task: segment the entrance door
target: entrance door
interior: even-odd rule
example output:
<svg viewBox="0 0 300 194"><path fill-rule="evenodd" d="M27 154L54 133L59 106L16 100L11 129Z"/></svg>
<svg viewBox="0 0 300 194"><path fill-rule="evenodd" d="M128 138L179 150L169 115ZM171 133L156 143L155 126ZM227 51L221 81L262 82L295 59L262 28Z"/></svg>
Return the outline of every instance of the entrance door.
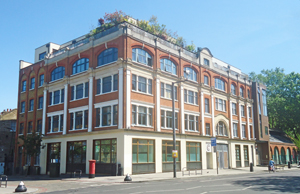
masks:
<svg viewBox="0 0 300 194"><path fill-rule="evenodd" d="M49 143L47 149L47 172L50 171L50 164L53 163L58 163L59 165L60 161L60 143Z"/></svg>
<svg viewBox="0 0 300 194"><path fill-rule="evenodd" d="M228 149L228 145L226 144L217 144L217 151L219 154L218 162L219 164L219 168L222 169L227 168L229 167L228 163L229 165Z"/></svg>

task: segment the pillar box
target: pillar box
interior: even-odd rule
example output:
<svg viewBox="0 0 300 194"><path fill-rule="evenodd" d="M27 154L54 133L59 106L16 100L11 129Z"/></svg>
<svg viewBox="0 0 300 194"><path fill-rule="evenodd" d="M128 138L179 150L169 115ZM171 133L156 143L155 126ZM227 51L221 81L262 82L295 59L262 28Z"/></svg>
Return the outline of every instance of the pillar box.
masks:
<svg viewBox="0 0 300 194"><path fill-rule="evenodd" d="M95 164L96 160L89 160L89 178L95 178Z"/></svg>

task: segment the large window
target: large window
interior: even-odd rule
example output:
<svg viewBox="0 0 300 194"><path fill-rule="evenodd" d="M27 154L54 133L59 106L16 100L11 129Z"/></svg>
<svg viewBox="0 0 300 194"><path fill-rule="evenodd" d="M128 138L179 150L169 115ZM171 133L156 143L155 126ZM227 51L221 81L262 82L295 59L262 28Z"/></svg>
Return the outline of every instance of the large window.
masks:
<svg viewBox="0 0 300 194"><path fill-rule="evenodd" d="M196 92L184 89L184 102L186 103L198 105L198 92Z"/></svg>
<svg viewBox="0 0 300 194"><path fill-rule="evenodd" d="M221 136L228 136L228 132L226 127L224 123L221 121L217 124L216 129L216 135Z"/></svg>
<svg viewBox="0 0 300 194"><path fill-rule="evenodd" d="M132 90L135 91L141 92L144 93L152 94L152 79L148 79L144 77L138 76L137 76L133 74L132 77Z"/></svg>
<svg viewBox="0 0 300 194"><path fill-rule="evenodd" d="M232 102L232 113L233 115L237 115L236 104L237 103Z"/></svg>
<svg viewBox="0 0 300 194"><path fill-rule="evenodd" d="M88 127L88 110L81 110L83 111L79 111L70 113L70 130L74 130L87 129Z"/></svg>
<svg viewBox="0 0 300 194"><path fill-rule="evenodd" d="M86 83L82 83L74 86L71 86L71 100L75 100L85 98L87 98L89 94L89 82L84 82Z"/></svg>
<svg viewBox="0 0 300 194"><path fill-rule="evenodd" d="M42 96L38 98L38 109L42 109L43 107L43 96Z"/></svg>
<svg viewBox="0 0 300 194"><path fill-rule="evenodd" d="M220 90L225 91L225 82L219 78L215 78L215 88Z"/></svg>
<svg viewBox="0 0 300 194"><path fill-rule="evenodd" d="M76 170L76 169L73 168L78 168L84 172L85 172L86 154L86 141L80 141L76 142L68 142L67 145L67 172L72 172ZM77 165L74 165L75 164ZM80 165L81 164L83 165ZM85 168L82 168L83 167Z"/></svg>
<svg viewBox="0 0 300 194"><path fill-rule="evenodd" d="M235 149L236 161L236 167L241 167L241 163L240 152L240 146L239 145L235 145Z"/></svg>
<svg viewBox="0 0 300 194"><path fill-rule="evenodd" d="M171 60L167 59L161 59L160 62L161 70L164 71L171 73L175 75L177 75L177 68L176 66Z"/></svg>
<svg viewBox="0 0 300 194"><path fill-rule="evenodd" d="M161 111L161 128L167 128L172 129L173 125L173 120L172 111L162 110ZM178 129L178 112L175 112L175 129Z"/></svg>
<svg viewBox="0 0 300 194"><path fill-rule="evenodd" d="M26 85L27 81L25 80L26 81L22 81L22 92L25 92L26 90Z"/></svg>
<svg viewBox="0 0 300 194"><path fill-rule="evenodd" d="M206 136L210 136L211 135L210 128L210 124L208 123L205 124Z"/></svg>
<svg viewBox="0 0 300 194"><path fill-rule="evenodd" d="M138 48L134 48L133 50L132 48L132 59L135 63L136 62L142 63L148 66L152 67L152 58L150 54L144 50Z"/></svg>
<svg viewBox="0 0 300 194"><path fill-rule="evenodd" d="M233 123L233 137L238 137L238 124L237 123Z"/></svg>
<svg viewBox="0 0 300 194"><path fill-rule="evenodd" d="M244 117L245 117L245 106L243 105L240 106L241 110L241 116Z"/></svg>
<svg viewBox="0 0 300 194"><path fill-rule="evenodd" d="M116 48L110 48L105 50L99 55L98 56L98 65L96 66L102 66L109 63L116 61L117 61L118 57L118 49Z"/></svg>
<svg viewBox="0 0 300 194"><path fill-rule="evenodd" d="M201 148L200 143L192 142L187 142L186 145L186 152L187 168L188 170L201 169Z"/></svg>
<svg viewBox="0 0 300 194"><path fill-rule="evenodd" d="M60 66L60 67L55 68L51 73L51 81L53 81L63 78L65 74L65 67Z"/></svg>
<svg viewBox="0 0 300 194"><path fill-rule="evenodd" d="M142 126L153 126L153 108L147 107L136 105L132 105L132 123L133 125Z"/></svg>
<svg viewBox="0 0 300 194"><path fill-rule="evenodd" d="M199 122L199 116L187 114L183 115L185 116L185 130L188 131L193 131L197 132L199 131L198 127L199 128L198 124Z"/></svg>
<svg viewBox="0 0 300 194"><path fill-rule="evenodd" d="M42 52L44 53L40 53L39 56L39 60L41 60L45 58L46 54L46 52Z"/></svg>
<svg viewBox="0 0 300 194"><path fill-rule="evenodd" d="M97 163L116 163L117 147L117 140L115 139L104 139L102 140L94 140L94 159L95 159Z"/></svg>
<svg viewBox="0 0 300 194"><path fill-rule="evenodd" d="M246 125L242 124L242 138L246 138Z"/></svg>
<svg viewBox="0 0 300 194"><path fill-rule="evenodd" d="M248 146L246 145L242 146L244 147L244 166L247 167L249 166L249 155L248 152L249 154L248 150Z"/></svg>
<svg viewBox="0 0 300 194"><path fill-rule="evenodd" d="M24 123L20 123L19 134L23 134L24 132Z"/></svg>
<svg viewBox="0 0 300 194"><path fill-rule="evenodd" d="M248 107L248 113L250 119L252 116L252 114L251 107Z"/></svg>
<svg viewBox="0 0 300 194"><path fill-rule="evenodd" d="M262 94L263 106L263 113L266 117L267 115L267 101L266 90L262 90Z"/></svg>
<svg viewBox="0 0 300 194"><path fill-rule="evenodd" d="M132 142L132 163L154 163L155 160L154 155L155 157L154 150L154 140L135 139L133 139Z"/></svg>
<svg viewBox="0 0 300 194"><path fill-rule="evenodd" d="M25 101L21 102L21 109L20 113L24 113L25 111L25 102L23 102Z"/></svg>
<svg viewBox="0 0 300 194"><path fill-rule="evenodd" d="M236 95L236 88L234 84L231 84L231 93L234 95Z"/></svg>
<svg viewBox="0 0 300 194"><path fill-rule="evenodd" d="M35 77L32 77L30 81L30 89L34 89L35 85Z"/></svg>
<svg viewBox="0 0 300 194"><path fill-rule="evenodd" d="M64 101L64 89L60 89L62 90L58 90L51 92L49 92L49 105L53 105L63 103Z"/></svg>
<svg viewBox="0 0 300 194"><path fill-rule="evenodd" d="M240 96L243 97L244 97L244 90L241 86L240 88Z"/></svg>
<svg viewBox="0 0 300 194"><path fill-rule="evenodd" d="M119 90L118 89L118 74L114 74L114 75L109 76L97 79L97 94L102 94L111 92Z"/></svg>
<svg viewBox="0 0 300 194"><path fill-rule="evenodd" d="M215 102L216 110L222 111L225 112L226 110L226 100L218 99L220 98L215 98Z"/></svg>
<svg viewBox="0 0 300 194"><path fill-rule="evenodd" d="M265 135L268 135L268 128L269 127L265 126Z"/></svg>
<svg viewBox="0 0 300 194"><path fill-rule="evenodd" d="M36 132L41 132L42 130L42 120L40 119L41 120L37 120L37 123Z"/></svg>
<svg viewBox="0 0 300 194"><path fill-rule="evenodd" d="M172 85L166 84L161 82L161 97L168 98L168 99L172 99ZM175 92L175 98L173 99L177 100L177 86L174 86Z"/></svg>
<svg viewBox="0 0 300 194"><path fill-rule="evenodd" d="M44 83L44 74L43 74L39 76L39 86L42 86Z"/></svg>
<svg viewBox="0 0 300 194"><path fill-rule="evenodd" d="M173 141L162 141L162 161L165 162L173 162L172 154L173 146ZM176 144L176 149L178 152L178 157L176 159L177 162L180 161L180 147L179 143L181 143L177 141Z"/></svg>
<svg viewBox="0 0 300 194"><path fill-rule="evenodd" d="M63 114L59 114L61 115L55 115L48 117L48 132L50 133L55 132L59 132L63 131Z"/></svg>
<svg viewBox="0 0 300 194"><path fill-rule="evenodd" d="M72 74L74 74L82 72L88 70L89 66L89 59L87 58L83 58L78 60L73 64L72 69Z"/></svg>
<svg viewBox="0 0 300 194"><path fill-rule="evenodd" d="M96 127L100 127L115 126L118 124L118 105L112 105L108 106L96 108Z"/></svg>
<svg viewBox="0 0 300 194"><path fill-rule="evenodd" d="M205 113L210 113L209 106L209 99L207 98L205 98Z"/></svg>
<svg viewBox="0 0 300 194"><path fill-rule="evenodd" d="M185 67L184 70L184 77L189 80L197 82L197 73L193 69L189 67Z"/></svg>
<svg viewBox="0 0 300 194"><path fill-rule="evenodd" d="M204 76L204 83L205 85L209 85L209 80L208 76Z"/></svg>
<svg viewBox="0 0 300 194"><path fill-rule="evenodd" d="M31 120L30 122L28 122L27 130L27 134L33 133L32 132L33 128L33 124Z"/></svg>
<svg viewBox="0 0 300 194"><path fill-rule="evenodd" d="M33 111L34 105L34 100L32 98L29 102L29 111Z"/></svg>

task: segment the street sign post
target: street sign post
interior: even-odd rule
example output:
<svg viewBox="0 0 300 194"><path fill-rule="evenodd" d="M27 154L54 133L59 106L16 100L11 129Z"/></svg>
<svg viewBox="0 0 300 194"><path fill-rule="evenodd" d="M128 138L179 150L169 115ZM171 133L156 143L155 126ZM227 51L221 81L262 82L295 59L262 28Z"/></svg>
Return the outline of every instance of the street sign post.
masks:
<svg viewBox="0 0 300 194"><path fill-rule="evenodd" d="M212 138L211 139L211 146L214 147L215 153L216 151L216 156L217 170L217 175L218 173L218 154L216 146L217 146L216 141L216 137Z"/></svg>

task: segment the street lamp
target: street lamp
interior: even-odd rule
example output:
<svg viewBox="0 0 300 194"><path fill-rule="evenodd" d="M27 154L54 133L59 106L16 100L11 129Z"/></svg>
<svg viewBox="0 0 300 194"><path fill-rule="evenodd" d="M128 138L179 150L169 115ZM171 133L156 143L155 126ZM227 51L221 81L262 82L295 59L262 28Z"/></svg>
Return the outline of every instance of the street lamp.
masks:
<svg viewBox="0 0 300 194"><path fill-rule="evenodd" d="M176 139L175 122L175 86L174 86L175 84L187 81L187 79L183 80L181 80L176 82L172 82L172 121L173 137L173 150L176 150ZM176 178L176 157L173 157L173 173L173 177ZM185 70L186 75L188 76L190 72L188 71L190 70ZM173 156L173 152L172 155Z"/></svg>

